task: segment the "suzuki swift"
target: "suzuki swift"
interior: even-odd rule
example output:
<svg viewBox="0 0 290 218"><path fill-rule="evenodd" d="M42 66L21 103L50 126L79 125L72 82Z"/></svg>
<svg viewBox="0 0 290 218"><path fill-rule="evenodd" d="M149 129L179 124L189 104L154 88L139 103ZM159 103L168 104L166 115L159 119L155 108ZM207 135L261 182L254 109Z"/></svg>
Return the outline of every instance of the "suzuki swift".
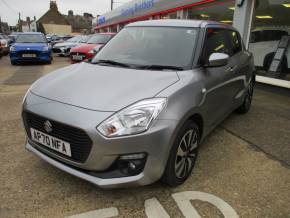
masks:
<svg viewBox="0 0 290 218"><path fill-rule="evenodd" d="M233 111L245 113L250 109L255 78L253 74L254 69L252 56L245 48L239 34L233 27L215 22L180 20L153 20L129 24L104 46L91 62L72 65L55 71L36 81L27 92L23 101L23 120L27 135L26 148L47 162L64 171L102 187L120 187L138 185L146 185L160 180L171 186L180 185L190 176L196 161L200 144L211 131Z"/></svg>

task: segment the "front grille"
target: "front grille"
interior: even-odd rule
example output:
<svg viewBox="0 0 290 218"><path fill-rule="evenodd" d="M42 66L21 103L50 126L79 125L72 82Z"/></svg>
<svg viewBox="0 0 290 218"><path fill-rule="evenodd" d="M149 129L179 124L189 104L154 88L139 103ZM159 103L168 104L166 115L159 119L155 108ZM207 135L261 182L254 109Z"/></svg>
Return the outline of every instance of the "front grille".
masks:
<svg viewBox="0 0 290 218"><path fill-rule="evenodd" d="M53 136L60 139L70 143L72 156L70 157L62 154L49 148L38 143L37 144L43 148L58 155L77 162L85 162L91 150L92 142L90 138L83 130L49 119L35 114L30 112L24 111L22 115L26 131L31 141L31 136L30 129L31 127L42 132L46 133L44 126L45 121L49 120L52 125L53 131L49 135Z"/></svg>
<svg viewBox="0 0 290 218"><path fill-rule="evenodd" d="M38 55L42 52L35 50L24 50L22 51L18 51L17 53L19 57L22 57L23 54L34 54L37 56L35 57L40 56Z"/></svg>
<svg viewBox="0 0 290 218"><path fill-rule="evenodd" d="M54 48L51 50L55 53L61 53L62 52L60 48Z"/></svg>

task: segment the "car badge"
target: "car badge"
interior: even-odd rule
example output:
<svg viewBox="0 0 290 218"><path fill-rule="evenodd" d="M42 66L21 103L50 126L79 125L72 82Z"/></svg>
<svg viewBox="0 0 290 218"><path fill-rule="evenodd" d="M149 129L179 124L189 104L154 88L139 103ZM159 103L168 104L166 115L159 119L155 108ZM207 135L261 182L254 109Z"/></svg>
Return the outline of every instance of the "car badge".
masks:
<svg viewBox="0 0 290 218"><path fill-rule="evenodd" d="M44 128L47 133L51 133L53 131L51 122L47 120L47 121L44 122Z"/></svg>
<svg viewBox="0 0 290 218"><path fill-rule="evenodd" d="M30 48L27 48L27 50L30 50Z"/></svg>

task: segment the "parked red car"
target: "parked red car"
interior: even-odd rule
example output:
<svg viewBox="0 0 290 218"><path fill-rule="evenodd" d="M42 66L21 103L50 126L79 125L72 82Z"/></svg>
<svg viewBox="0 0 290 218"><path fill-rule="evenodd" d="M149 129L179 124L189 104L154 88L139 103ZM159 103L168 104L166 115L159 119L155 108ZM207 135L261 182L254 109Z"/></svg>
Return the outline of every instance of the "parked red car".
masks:
<svg viewBox="0 0 290 218"><path fill-rule="evenodd" d="M112 33L109 32L105 33L101 33L95 34L84 44L80 46L75 47L70 50L70 56L72 63L80 62L94 57L95 55L103 45L107 43L116 33Z"/></svg>

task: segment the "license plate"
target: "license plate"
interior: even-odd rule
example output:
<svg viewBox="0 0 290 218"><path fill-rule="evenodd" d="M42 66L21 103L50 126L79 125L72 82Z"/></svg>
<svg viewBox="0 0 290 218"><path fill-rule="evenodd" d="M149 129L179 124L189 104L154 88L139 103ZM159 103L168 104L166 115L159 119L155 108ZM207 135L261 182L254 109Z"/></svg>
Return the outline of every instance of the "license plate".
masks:
<svg viewBox="0 0 290 218"><path fill-rule="evenodd" d="M83 56L77 55L72 55L72 59L74 60L78 60L79 61L83 60Z"/></svg>
<svg viewBox="0 0 290 218"><path fill-rule="evenodd" d="M42 132L32 128L30 128L32 139L32 140L41 144L51 149L68 156L71 157L71 150L70 143L64 141L54 137L46 134Z"/></svg>
<svg viewBox="0 0 290 218"><path fill-rule="evenodd" d="M22 57L36 57L36 54L22 54Z"/></svg>

